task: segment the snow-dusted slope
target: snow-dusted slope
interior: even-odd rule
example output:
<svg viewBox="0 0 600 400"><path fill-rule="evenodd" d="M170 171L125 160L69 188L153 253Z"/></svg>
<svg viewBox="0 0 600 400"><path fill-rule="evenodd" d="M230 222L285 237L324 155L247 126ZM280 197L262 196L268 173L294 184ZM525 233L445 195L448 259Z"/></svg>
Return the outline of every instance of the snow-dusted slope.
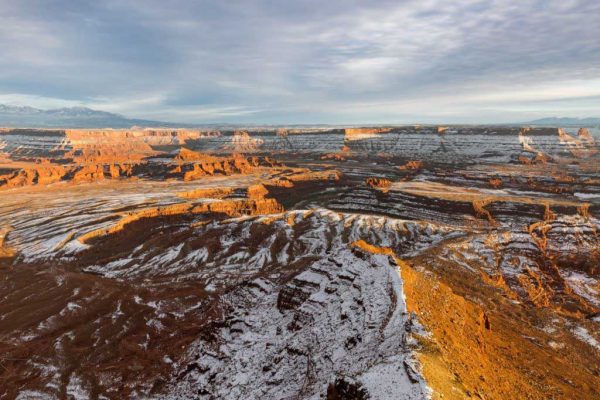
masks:
<svg viewBox="0 0 600 400"><path fill-rule="evenodd" d="M320 398L333 389L369 393L375 398L401 395L408 399L427 398L428 390L414 357L415 343L410 334L420 326L407 312L402 289L401 271L391 256L367 253L352 244L360 240L391 248L399 255L415 254L447 238L462 234L455 229L425 223L397 220L383 217L337 213L323 209L292 211L280 214L224 220L171 221L170 236L178 240L135 242L94 260L91 256L102 241L79 246L77 235L97 226L99 220L115 223L108 217L118 206L99 185L97 193L82 203L74 187L72 202L47 202L40 212L49 217L30 216L39 222L35 226L20 214L14 214L11 244L18 252L20 259L33 264L59 266L51 275L43 273L31 281L14 282L11 290L21 297L33 283L45 288L29 295L33 305L52 295L52 307L35 311L43 317L25 329L4 332L14 346L33 346L50 338L55 345L36 355L28 370L37 372L44 389L36 384L36 395L56 396L62 389L80 393L82 399L94 389L111 397L119 393L172 398ZM129 377L124 385L110 369L102 373L101 381L67 361L69 343L94 341L77 351L96 353L93 359L98 360L112 348L110 337L116 334L144 349L157 341L165 358L146 372L152 375L157 367L168 384L156 395L151 381ZM175 201L172 195L155 189L144 196L127 196L129 186L121 187L121 208L129 210ZM182 326L194 331L193 340L182 348L179 344ZM41 200L35 190L29 195L32 207ZM144 363L145 356L135 356L132 368ZM99 362L97 369L110 368L109 360ZM69 269L72 262L79 262L83 271ZM172 191L179 184L164 184ZM172 298L168 293L189 293Z"/></svg>
<svg viewBox="0 0 600 400"><path fill-rule="evenodd" d="M276 261L270 258L273 248L259 246L258 255L241 250L232 256L229 264L216 263L215 268L251 275L244 283L225 292L221 298L219 306L225 314L224 320L215 326L209 337L200 339L191 346L181 363L179 379L172 384L173 391L170 398L184 398L194 395L209 398L238 399L324 398L329 385L341 380L378 399L391 398L419 399L427 397L427 390L413 358L410 336L412 325L403 299L402 284L398 267L388 256L367 254L350 248L349 241L375 226L367 219L353 221L353 217L318 211L306 217L299 212L273 222L275 231L289 236L290 244L276 255L282 264L273 270ZM298 236L286 221L290 218L300 224L308 224ZM301 262L303 257L315 257L311 263ZM242 226L258 224L263 222L250 220ZM216 289L226 281L212 281ZM379 220L394 228L394 222ZM348 240L342 240L343 232L348 232ZM350 225L348 231L343 230L342 224ZM253 275L252 266L259 267Z"/></svg>

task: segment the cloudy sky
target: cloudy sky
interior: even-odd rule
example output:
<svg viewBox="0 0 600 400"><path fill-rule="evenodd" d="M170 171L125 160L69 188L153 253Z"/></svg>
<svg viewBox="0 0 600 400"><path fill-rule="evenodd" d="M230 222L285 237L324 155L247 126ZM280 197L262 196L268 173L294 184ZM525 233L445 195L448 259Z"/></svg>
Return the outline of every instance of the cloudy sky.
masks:
<svg viewBox="0 0 600 400"><path fill-rule="evenodd" d="M223 1L127 0L0 0L0 103L48 108L68 106L86 106L134 117L186 122L325 123L512 122L548 116L600 117L600 0L399 0L391 1L325 0L269 1L265 0Z"/></svg>

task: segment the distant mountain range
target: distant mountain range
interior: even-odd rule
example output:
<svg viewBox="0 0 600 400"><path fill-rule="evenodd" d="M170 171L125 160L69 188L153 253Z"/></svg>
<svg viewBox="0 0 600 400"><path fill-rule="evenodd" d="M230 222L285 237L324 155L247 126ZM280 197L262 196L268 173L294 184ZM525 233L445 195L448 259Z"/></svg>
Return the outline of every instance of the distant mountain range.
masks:
<svg viewBox="0 0 600 400"><path fill-rule="evenodd" d="M533 121L525 122L524 124L528 125L559 126L557 127L574 126L588 127L595 126L600 126L600 118L582 118L554 117L545 118L539 119Z"/></svg>
<svg viewBox="0 0 600 400"><path fill-rule="evenodd" d="M75 107L44 110L26 106L12 106L0 104L0 126L5 127L59 128L129 128L133 126L148 127L183 127L183 124L170 123L164 122L139 119L130 119L118 114L90 109L85 107Z"/></svg>
<svg viewBox="0 0 600 400"><path fill-rule="evenodd" d="M186 124L130 118L117 114L83 107L75 107L44 110L27 106L13 106L0 104L0 127L39 128L130 128L134 126L145 127L163 127L172 128L195 127L208 127L217 128L242 126L235 124ZM589 127L600 126L600 118L569 118L549 117L525 122L505 125L529 125L558 127L575 126Z"/></svg>

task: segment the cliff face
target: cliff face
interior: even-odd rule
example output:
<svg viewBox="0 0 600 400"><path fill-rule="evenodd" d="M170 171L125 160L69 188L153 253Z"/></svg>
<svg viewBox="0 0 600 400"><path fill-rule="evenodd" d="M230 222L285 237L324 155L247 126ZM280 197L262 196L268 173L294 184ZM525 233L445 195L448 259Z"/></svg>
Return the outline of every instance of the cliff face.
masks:
<svg viewBox="0 0 600 400"><path fill-rule="evenodd" d="M344 132L344 140L347 141L361 140L364 139L377 138L380 134L384 134L389 132L393 129L389 128L346 128Z"/></svg>
<svg viewBox="0 0 600 400"><path fill-rule="evenodd" d="M273 167L279 164L267 157L245 157L239 154L232 154L225 157L218 157L193 151L181 146L187 139L200 137L198 132L166 132L144 131L140 132L102 131L79 131L53 132L49 137L47 133L36 131L33 136L11 134L6 136L4 147L7 151L6 164L9 168L0 177L0 189L65 182L78 183L120 178L145 176L150 175L163 178L171 178L175 177L188 181L198 179L204 176L242 174L253 173L258 167ZM170 151L164 152L153 150L164 146L179 147L174 157Z"/></svg>
<svg viewBox="0 0 600 400"><path fill-rule="evenodd" d="M202 155L196 153L195 162L191 163L180 162L176 169L172 171L176 172L179 168L183 173L183 179L187 181L199 179L204 176L209 176L217 174L229 175L236 174L248 174L253 172L260 167L273 167L280 164L267 157L244 157L240 155L235 155L229 158L221 157L214 157Z"/></svg>
<svg viewBox="0 0 600 400"><path fill-rule="evenodd" d="M318 132L306 130L278 132L264 131L251 132L245 131L226 132L183 130L71 130L65 131L31 130L11 130L0 133L0 146L15 160L33 161L38 158L54 160L71 158L79 162L122 162L122 154L128 154L128 161L139 160L158 154L164 150L185 147L190 150L205 153L247 153L260 154L281 153L314 155L318 157L328 154L342 154L344 150L358 154L385 154L390 156L421 160L428 159L441 163L470 162L486 163L515 161L524 153L545 154L549 159L574 156L586 159L595 156L598 150L594 137L585 127L573 137L563 129L551 128L433 127L396 127L392 128L351 128Z"/></svg>
<svg viewBox="0 0 600 400"><path fill-rule="evenodd" d="M24 186L37 185L45 185L65 181L76 183L87 182L91 182L106 179L113 179L123 177L130 177L132 174L132 165L128 164L91 164L63 166L59 165L43 164L15 170L7 174L0 175L0 189L7 189Z"/></svg>
<svg viewBox="0 0 600 400"><path fill-rule="evenodd" d="M596 144L595 138L593 137L587 128L580 128L577 133L577 137L583 142L591 146Z"/></svg>

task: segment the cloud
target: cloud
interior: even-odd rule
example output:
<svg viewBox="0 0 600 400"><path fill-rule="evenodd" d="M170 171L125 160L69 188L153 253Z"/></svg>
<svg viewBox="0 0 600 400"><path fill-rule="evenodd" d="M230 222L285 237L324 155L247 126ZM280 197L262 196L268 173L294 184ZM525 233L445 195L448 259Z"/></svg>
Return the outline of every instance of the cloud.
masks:
<svg viewBox="0 0 600 400"><path fill-rule="evenodd" d="M598 109L598 78L600 74L600 25L594 23L600 16L600 3L591 1L526 0L448 1L439 0L377 1L370 2L346 0L281 2L265 0L229 1L163 1L153 0L67 1L4 0L0 5L3 22L0 28L0 101L17 102L30 98L49 105L85 105L138 117L195 122L215 121L244 122L426 122L440 119L484 122L511 121L547 113L568 115L580 110Z"/></svg>

